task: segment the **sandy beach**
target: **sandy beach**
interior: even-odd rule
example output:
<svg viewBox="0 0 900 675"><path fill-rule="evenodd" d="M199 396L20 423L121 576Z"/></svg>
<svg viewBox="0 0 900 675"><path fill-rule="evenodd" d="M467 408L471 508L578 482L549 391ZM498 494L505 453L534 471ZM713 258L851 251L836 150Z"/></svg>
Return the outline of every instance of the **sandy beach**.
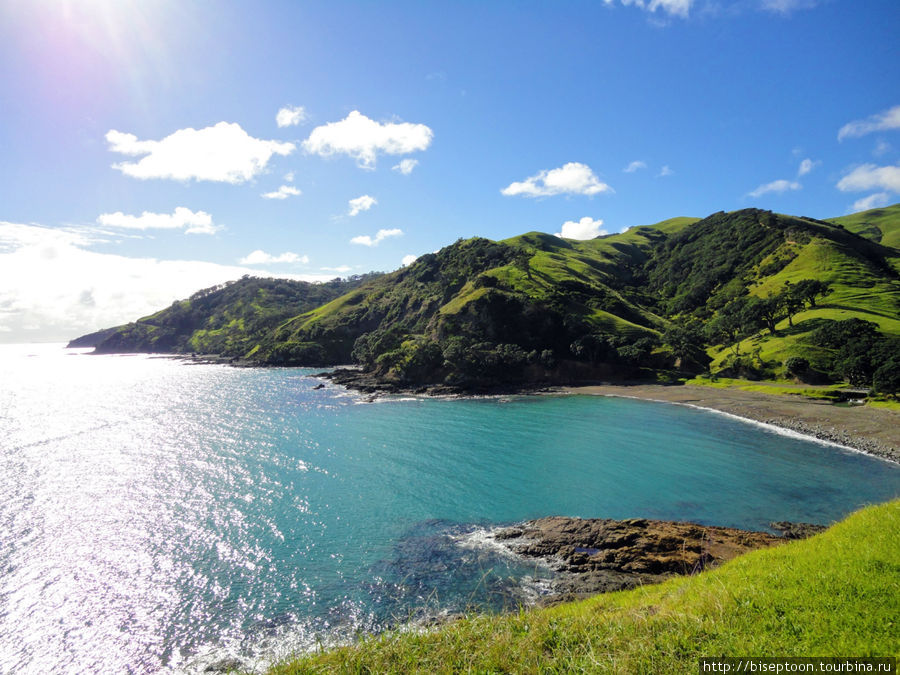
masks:
<svg viewBox="0 0 900 675"><path fill-rule="evenodd" d="M830 403L794 396L775 395L731 389L692 386L635 384L637 385L603 385L562 388L563 392L576 394L618 396L691 405L715 410L758 422L767 423L849 447L896 462L900 462L900 412L866 406L837 406Z"/></svg>

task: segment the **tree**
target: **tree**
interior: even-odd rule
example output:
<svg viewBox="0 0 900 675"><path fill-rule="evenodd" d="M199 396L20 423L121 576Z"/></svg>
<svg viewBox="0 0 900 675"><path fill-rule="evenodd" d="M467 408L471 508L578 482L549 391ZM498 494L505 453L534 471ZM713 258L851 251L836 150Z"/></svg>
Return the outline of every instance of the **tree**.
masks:
<svg viewBox="0 0 900 675"><path fill-rule="evenodd" d="M895 396L896 397L900 391L900 358L895 357L889 359L876 369L873 375L873 387L878 393Z"/></svg>
<svg viewBox="0 0 900 675"><path fill-rule="evenodd" d="M776 298L781 308L787 316L789 322L789 326L793 326L792 316L804 308L804 300L802 294L796 285L791 286L789 281L780 295Z"/></svg>
<svg viewBox="0 0 900 675"><path fill-rule="evenodd" d="M681 362L696 356L698 351L702 351L705 341L697 322L689 323L678 321L670 324L662 334L662 341L671 348L673 356Z"/></svg>
<svg viewBox="0 0 900 675"><path fill-rule="evenodd" d="M659 343L657 338L648 336L640 338L633 342L617 347L616 351L620 359L626 363L639 366L643 363L653 350Z"/></svg>
<svg viewBox="0 0 900 675"><path fill-rule="evenodd" d="M848 381L853 386L861 387L867 386L871 383L873 372L872 364L866 353L857 351L843 354L835 362L834 367L837 374Z"/></svg>
<svg viewBox="0 0 900 675"><path fill-rule="evenodd" d="M784 362L785 370L790 374L796 376L804 375L809 369L810 365L807 359L800 357L790 357Z"/></svg>
<svg viewBox="0 0 900 675"><path fill-rule="evenodd" d="M600 335L592 333L588 333L575 340L571 345L570 350L576 358L586 360L592 363L596 363L602 361L608 355L609 347L607 340Z"/></svg>
<svg viewBox="0 0 900 675"><path fill-rule="evenodd" d="M732 344L732 349L735 354L739 354L739 339L743 333L745 326L744 311L748 301L746 295L736 298L725 305L714 315L704 328L708 342L715 343L720 341L724 344Z"/></svg>
<svg viewBox="0 0 900 675"><path fill-rule="evenodd" d="M532 279L532 274L530 261L533 254L531 251L524 249L518 249L515 253L512 261L514 266L524 272L527 278L530 280Z"/></svg>
<svg viewBox="0 0 900 675"><path fill-rule="evenodd" d="M775 334L776 330L775 325L779 317L780 307L777 298L770 296L766 298L753 297L746 304L742 313L742 318L745 325L749 325L757 328L765 326L769 330L771 334Z"/></svg>
<svg viewBox="0 0 900 675"><path fill-rule="evenodd" d="M819 280L811 279L804 279L793 285L793 291L799 298L809 303L810 307L816 307L816 298L827 294L831 290L828 284Z"/></svg>

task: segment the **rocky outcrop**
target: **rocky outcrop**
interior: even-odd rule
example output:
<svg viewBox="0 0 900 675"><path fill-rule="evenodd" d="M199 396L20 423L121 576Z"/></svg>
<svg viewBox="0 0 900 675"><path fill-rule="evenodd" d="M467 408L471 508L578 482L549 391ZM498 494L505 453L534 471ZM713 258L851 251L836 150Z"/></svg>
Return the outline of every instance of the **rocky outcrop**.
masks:
<svg viewBox="0 0 900 675"><path fill-rule="evenodd" d="M686 523L637 519L621 520L572 518L555 516L527 522L522 525L498 531L494 537L519 555L541 559L558 571L553 596L553 600L564 600L658 582L675 575L693 574L717 565L749 551L782 543L788 537L797 538L815 533L822 527L805 524L779 523L772 528L785 532L785 538L768 533Z"/></svg>

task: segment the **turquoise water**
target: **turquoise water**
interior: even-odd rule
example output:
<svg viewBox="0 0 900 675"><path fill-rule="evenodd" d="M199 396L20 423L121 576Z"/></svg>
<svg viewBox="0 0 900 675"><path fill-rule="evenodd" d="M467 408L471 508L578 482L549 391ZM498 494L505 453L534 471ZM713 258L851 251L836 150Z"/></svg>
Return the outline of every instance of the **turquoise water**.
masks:
<svg viewBox="0 0 900 675"><path fill-rule="evenodd" d="M196 672L229 655L254 668L298 650L411 619L478 606L500 608L526 601L550 572L507 556L483 535L489 527L552 514L592 517L653 517L762 529L773 519L830 523L858 507L900 495L900 467L856 453L779 434L720 415L679 406L601 397L503 397L469 400L394 399L371 403L330 384L318 391L311 371L296 369L237 369L140 356L92 356L43 346L0 350L0 672Z"/></svg>

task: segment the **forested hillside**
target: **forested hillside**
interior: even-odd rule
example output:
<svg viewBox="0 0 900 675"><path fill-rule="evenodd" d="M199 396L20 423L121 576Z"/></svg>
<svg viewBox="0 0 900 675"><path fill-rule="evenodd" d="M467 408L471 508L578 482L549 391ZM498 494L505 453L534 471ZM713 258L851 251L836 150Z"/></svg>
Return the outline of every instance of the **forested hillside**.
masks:
<svg viewBox="0 0 900 675"><path fill-rule="evenodd" d="M185 300L174 302L170 307L126 325L86 335L70 342L69 347L95 347L98 353L140 352L163 353L197 353L239 357L244 355L280 324L291 317L320 305L354 288L367 279L379 276L372 274L324 283L312 283L279 279L264 279L249 277L198 291Z"/></svg>
<svg viewBox="0 0 900 675"><path fill-rule="evenodd" d="M460 240L393 273L318 286L293 287L274 280L250 280L200 293L153 316L98 335L98 351L190 351L240 356L255 363L275 365L323 365L356 362L371 374L400 385L439 384L468 389L503 383L560 382L705 371L749 377L791 376L806 381L846 380L887 390L897 387L900 329L900 251L892 246L900 229L900 205L826 221L783 215L756 209L717 213L703 219L678 218L583 242L535 232L498 242L479 238Z"/></svg>

